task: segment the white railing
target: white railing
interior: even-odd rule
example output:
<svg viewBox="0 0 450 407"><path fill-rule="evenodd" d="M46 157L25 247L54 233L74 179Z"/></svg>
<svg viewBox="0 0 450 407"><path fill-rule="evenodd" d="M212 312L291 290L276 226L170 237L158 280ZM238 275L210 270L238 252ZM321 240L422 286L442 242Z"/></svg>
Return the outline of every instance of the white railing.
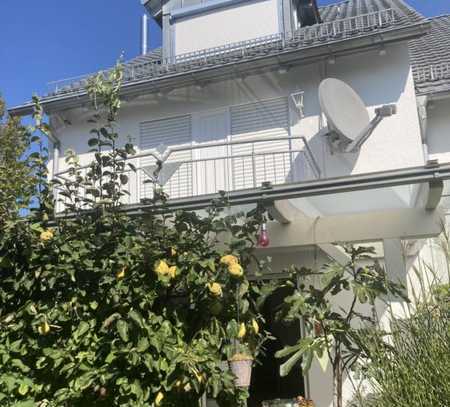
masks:
<svg viewBox="0 0 450 407"><path fill-rule="evenodd" d="M128 183L123 186L125 193L122 204L139 204L153 196L155 182L172 199L188 198L216 193L222 191L226 192L259 187L269 184L276 185L289 183L302 180L320 178L320 168L303 136L257 139L250 139L238 141L206 143L173 147L161 154L154 150L134 155L127 159L136 167L136 171L127 170ZM69 169L54 175L62 181L72 181L75 176ZM80 168L79 177L84 178L91 167L87 165ZM60 211L65 207L62 201L56 210ZM160 171L156 171L158 162L162 164ZM83 196L88 196L88 191L80 191ZM56 191L55 195L63 196Z"/></svg>
<svg viewBox="0 0 450 407"><path fill-rule="evenodd" d="M450 79L450 63L442 63L440 64L436 64L417 70L416 75L416 82L421 83L431 81L436 81L444 79Z"/></svg>
<svg viewBox="0 0 450 407"><path fill-rule="evenodd" d="M124 82L131 82L147 78L154 78L175 73L187 72L201 68L269 55L283 51L287 51L317 43L341 40L368 33L374 30L388 27L398 22L395 11L391 8L374 12L300 28L292 32L280 33L225 45L182 54L158 61L151 61L146 63L125 65ZM83 90L92 74L58 81L50 83L52 95ZM109 71L104 71L105 75Z"/></svg>

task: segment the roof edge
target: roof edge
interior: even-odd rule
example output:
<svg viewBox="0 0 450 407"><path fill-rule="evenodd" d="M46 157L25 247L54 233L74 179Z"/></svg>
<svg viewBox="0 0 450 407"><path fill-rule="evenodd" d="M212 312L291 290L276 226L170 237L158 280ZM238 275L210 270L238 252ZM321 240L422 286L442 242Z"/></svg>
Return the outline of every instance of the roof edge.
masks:
<svg viewBox="0 0 450 407"><path fill-rule="evenodd" d="M182 83L177 86L189 86L199 81L209 81L210 77L204 78L202 77L213 71L218 74L212 75L215 81L225 77L231 65L231 71L236 73L236 67L240 67L242 73L249 70L248 65L251 64L257 68L261 67L255 63L267 61L266 65L262 64L266 69L269 64L276 65L292 63L307 63L329 56L331 51L337 56L354 51L372 49L384 43L395 43L410 40L425 35L431 28L430 19L420 22L382 32L371 33L362 37L350 38L333 43L320 44L305 48L287 51L272 55L201 69L173 74L166 77L150 78L124 83L122 87L122 93L128 95L145 91L145 88L154 90L159 88L173 87L175 84L169 82L178 81ZM41 103L47 113L78 107L86 102L86 91L79 92L42 99ZM24 104L8 109L9 114L15 116L25 116L32 113L33 105L30 101ZM375 38L380 40L374 42Z"/></svg>

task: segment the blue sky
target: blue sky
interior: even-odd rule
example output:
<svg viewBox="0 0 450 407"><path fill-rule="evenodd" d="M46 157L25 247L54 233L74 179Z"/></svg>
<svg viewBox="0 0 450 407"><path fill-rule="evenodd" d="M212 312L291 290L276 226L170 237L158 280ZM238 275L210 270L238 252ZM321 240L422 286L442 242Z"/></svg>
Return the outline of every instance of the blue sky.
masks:
<svg viewBox="0 0 450 407"><path fill-rule="evenodd" d="M139 53L140 39L140 18L144 11L139 0L79 0L75 1L49 0L29 1L1 0L0 13L0 92L6 99L9 106L20 104L30 99L33 93L41 94L46 92L48 82L92 72L111 66L123 51L126 59L134 57ZM450 0L409 0L410 4L426 16L431 16L450 12ZM158 46L161 40L159 29L153 21L150 28L150 44L152 48ZM332 3L336 0L319 0L320 4Z"/></svg>

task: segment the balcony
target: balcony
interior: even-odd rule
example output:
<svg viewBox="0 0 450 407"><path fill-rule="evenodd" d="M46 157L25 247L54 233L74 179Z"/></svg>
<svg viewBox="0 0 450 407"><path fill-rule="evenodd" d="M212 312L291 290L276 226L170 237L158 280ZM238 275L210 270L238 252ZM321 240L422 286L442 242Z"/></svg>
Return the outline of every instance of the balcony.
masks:
<svg viewBox="0 0 450 407"><path fill-rule="evenodd" d="M143 80L152 80L184 73L191 73L206 68L216 67L290 52L301 49L333 43L376 33L381 30L390 30L407 22L407 18L399 19L399 10L388 8L341 19L335 19L311 26L299 28L291 32L279 33L224 45L181 54L158 60L151 58L144 62L130 62L124 64L124 84L139 82ZM49 83L49 92L47 97L51 97L83 91L91 78L96 74L90 74L60 80ZM109 70L101 72L106 78L109 74Z"/></svg>
<svg viewBox="0 0 450 407"><path fill-rule="evenodd" d="M166 193L170 201L183 200L195 200L195 197L206 197L221 192L226 194L228 192L287 184L304 180L321 178L320 168L305 138L301 136L292 137L256 138L227 142L217 142L183 145L166 148L162 146L129 157L126 161L132 163L137 171L127 170L125 174L129 180L123 187L124 196L121 204L134 207L140 206L153 197L155 184ZM78 174L68 169L58 173L54 176L62 181L74 181L76 177L82 180L90 169L89 165L80 167ZM60 186L54 191L58 198L57 212L63 211L67 200L58 192ZM80 191L85 198L90 196L87 188Z"/></svg>

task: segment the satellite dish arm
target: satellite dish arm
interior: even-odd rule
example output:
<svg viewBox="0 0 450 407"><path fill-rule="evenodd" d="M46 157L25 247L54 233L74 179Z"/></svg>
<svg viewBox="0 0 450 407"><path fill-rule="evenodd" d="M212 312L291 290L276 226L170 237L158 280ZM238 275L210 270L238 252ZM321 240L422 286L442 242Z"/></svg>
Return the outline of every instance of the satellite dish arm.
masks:
<svg viewBox="0 0 450 407"><path fill-rule="evenodd" d="M357 138L353 141L345 148L345 152L348 153L353 152L359 149L367 140L371 135L375 129L384 118L389 117L396 114L396 104L391 104L389 105L385 105L375 110L376 114L365 129L361 131Z"/></svg>

